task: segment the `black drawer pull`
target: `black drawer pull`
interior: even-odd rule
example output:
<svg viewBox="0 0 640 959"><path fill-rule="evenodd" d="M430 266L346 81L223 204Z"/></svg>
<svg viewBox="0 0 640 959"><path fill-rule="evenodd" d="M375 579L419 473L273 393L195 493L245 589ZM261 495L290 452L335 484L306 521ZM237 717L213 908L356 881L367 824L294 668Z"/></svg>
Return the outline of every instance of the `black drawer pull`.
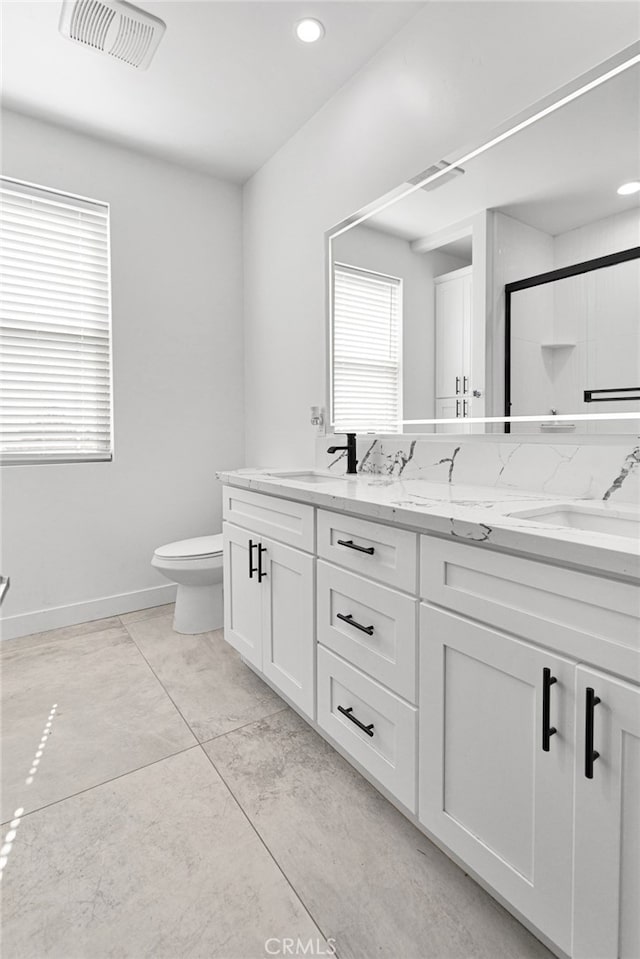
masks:
<svg viewBox="0 0 640 959"><path fill-rule="evenodd" d="M354 620L352 614L344 615L337 612L336 617L357 629L371 636L374 632L374 626L364 626Z"/></svg>
<svg viewBox="0 0 640 959"><path fill-rule="evenodd" d="M543 685L542 690L543 694L542 703L542 751L550 752L550 737L558 732L555 727L550 726L550 687L557 682L557 678L551 675L551 670L547 667L543 667Z"/></svg>
<svg viewBox="0 0 640 959"><path fill-rule="evenodd" d="M262 554L266 552L266 547L262 546L262 544L259 544L258 549L258 583L262 582L262 579L266 577L267 573L263 570L262 565Z"/></svg>
<svg viewBox="0 0 640 959"><path fill-rule="evenodd" d="M338 544L366 554L373 555L375 551L375 547L366 547L360 546L356 544L351 540L347 541L341 540L336 541Z"/></svg>
<svg viewBox="0 0 640 959"><path fill-rule="evenodd" d="M593 771L594 761L599 758L600 753L594 750L594 712L595 706L601 702L600 698L596 696L593 688L587 687L586 692L585 727L585 777L588 779L593 779Z"/></svg>
<svg viewBox="0 0 640 959"><path fill-rule="evenodd" d="M250 539L249 542L249 578L253 578L254 572L258 572L258 568L253 568L253 551L259 544L255 543Z"/></svg>
<svg viewBox="0 0 640 959"><path fill-rule="evenodd" d="M353 707L345 708L341 706L338 706L338 711L344 715L370 737L374 737L374 724L365 725L356 718L353 714Z"/></svg>

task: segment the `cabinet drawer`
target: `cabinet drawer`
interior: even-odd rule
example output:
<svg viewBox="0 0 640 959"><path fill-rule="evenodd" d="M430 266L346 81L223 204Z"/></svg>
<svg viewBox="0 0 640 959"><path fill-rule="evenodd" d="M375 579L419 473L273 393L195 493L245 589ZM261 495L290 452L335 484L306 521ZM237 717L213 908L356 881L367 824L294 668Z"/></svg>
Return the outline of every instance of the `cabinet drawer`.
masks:
<svg viewBox="0 0 640 959"><path fill-rule="evenodd" d="M318 647L318 724L392 794L412 812L416 811L416 740L417 710L323 647ZM360 728L352 719L369 728L369 733Z"/></svg>
<svg viewBox="0 0 640 959"><path fill-rule="evenodd" d="M416 630L417 602L406 595L319 560L317 570L317 592L318 640L410 702L416 703ZM348 622L340 616L353 617L353 622Z"/></svg>
<svg viewBox="0 0 640 959"><path fill-rule="evenodd" d="M325 559L409 592L414 592L416 587L417 541L416 534L392 527L319 509L318 514L318 555Z"/></svg>
<svg viewBox="0 0 640 959"><path fill-rule="evenodd" d="M604 665L607 669L640 681L640 595L636 586L523 558L425 536L421 536L421 598L587 662Z"/></svg>
<svg viewBox="0 0 640 959"><path fill-rule="evenodd" d="M223 490L223 518L237 525L308 552L314 552L314 507L284 499L233 487L225 486Z"/></svg>

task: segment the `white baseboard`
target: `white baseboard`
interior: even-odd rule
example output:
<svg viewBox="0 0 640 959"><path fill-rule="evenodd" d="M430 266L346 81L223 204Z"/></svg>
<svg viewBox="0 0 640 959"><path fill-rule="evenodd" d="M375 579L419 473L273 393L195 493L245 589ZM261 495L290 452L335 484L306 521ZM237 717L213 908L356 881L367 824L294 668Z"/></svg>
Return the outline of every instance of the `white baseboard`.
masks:
<svg viewBox="0 0 640 959"><path fill-rule="evenodd" d="M63 606L0 618L0 640L7 640L48 630L110 617L138 610L171 603L175 601L177 585L169 584Z"/></svg>

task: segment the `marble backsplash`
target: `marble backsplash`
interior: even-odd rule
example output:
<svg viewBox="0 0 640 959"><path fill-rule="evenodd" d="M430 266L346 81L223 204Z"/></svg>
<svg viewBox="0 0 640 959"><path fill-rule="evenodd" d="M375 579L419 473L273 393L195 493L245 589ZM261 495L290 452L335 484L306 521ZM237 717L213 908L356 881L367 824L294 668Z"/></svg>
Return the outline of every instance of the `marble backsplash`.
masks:
<svg viewBox="0 0 640 959"><path fill-rule="evenodd" d="M373 437L365 434L357 440L358 472L407 479L519 489L556 496L567 496L623 503L640 503L640 437L625 437L616 443L566 444L550 444L509 441L477 441L455 436L441 440L410 438ZM344 435L319 437L316 446L316 467L329 469L339 475L346 472L346 454L327 454L327 447L344 442Z"/></svg>

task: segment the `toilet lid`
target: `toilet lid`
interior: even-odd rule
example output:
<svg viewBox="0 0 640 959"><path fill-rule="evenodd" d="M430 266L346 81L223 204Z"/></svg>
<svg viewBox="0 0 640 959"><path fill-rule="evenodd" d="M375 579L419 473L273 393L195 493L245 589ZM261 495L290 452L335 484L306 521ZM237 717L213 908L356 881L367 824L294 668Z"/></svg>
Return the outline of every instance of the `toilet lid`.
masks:
<svg viewBox="0 0 640 959"><path fill-rule="evenodd" d="M170 543L155 549L155 555L166 558L193 558L221 554L223 550L223 534L214 534Z"/></svg>

